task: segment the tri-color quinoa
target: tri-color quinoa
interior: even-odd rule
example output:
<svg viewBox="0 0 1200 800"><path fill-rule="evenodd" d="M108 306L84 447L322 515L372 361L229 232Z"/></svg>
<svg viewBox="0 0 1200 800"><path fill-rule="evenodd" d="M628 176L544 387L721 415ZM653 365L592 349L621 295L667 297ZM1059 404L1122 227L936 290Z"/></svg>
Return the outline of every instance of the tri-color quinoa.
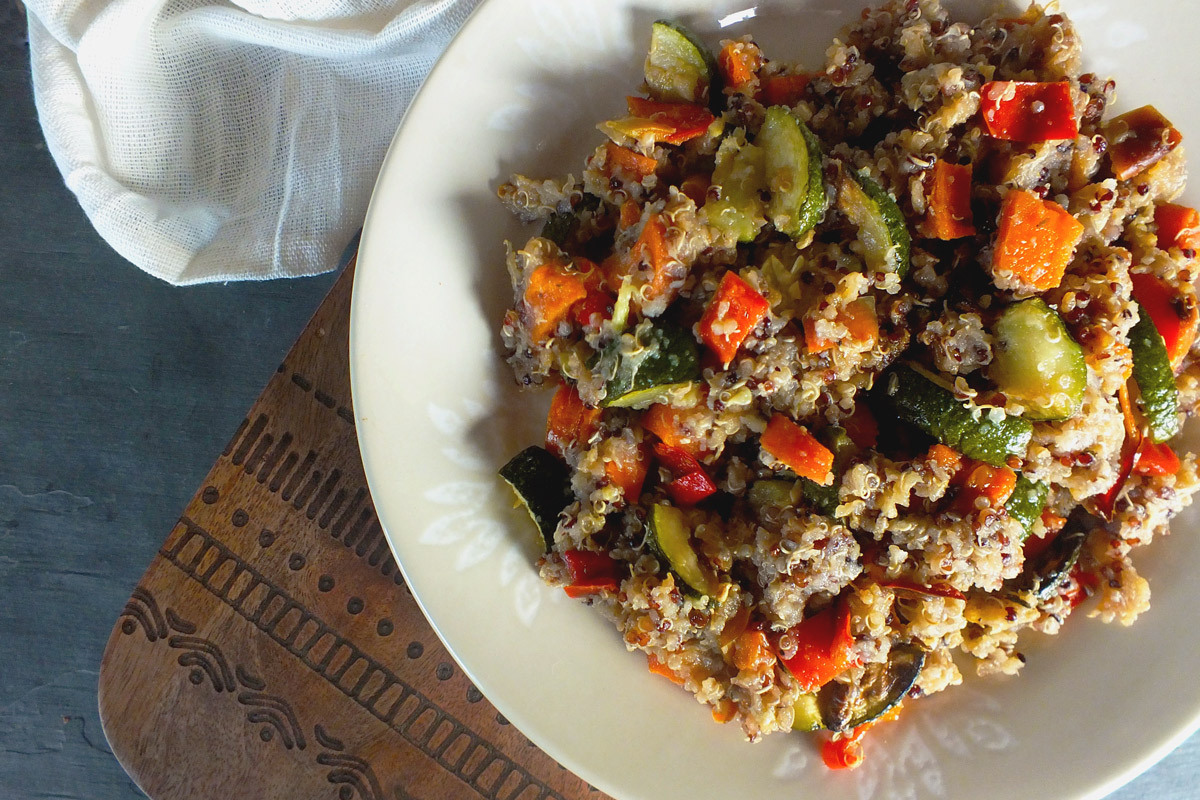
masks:
<svg viewBox="0 0 1200 800"><path fill-rule="evenodd" d="M601 129L580 175L541 181L518 175L498 189L501 200L542 232L507 254L516 303L503 319L502 338L518 382L554 390L545 443L518 454L501 472L527 503L546 540L541 576L610 616L629 647L753 740L774 731L827 729L823 755L832 767L858 764L862 732L919 698L959 683L967 665L982 674L1018 672L1022 630L1055 633L1075 608L1128 625L1149 607L1149 587L1130 562L1132 548L1151 542L1200 487L1195 456L1170 444L1200 398L1195 275L1200 216L1174 202L1185 186L1181 135L1151 106L1113 116L1114 81L1082 71L1079 40L1069 19L1035 5L1019 17L954 22L936 0L891 0L841 33L818 66L774 59L748 36L708 46L672 22L654 24L642 87Z"/></svg>

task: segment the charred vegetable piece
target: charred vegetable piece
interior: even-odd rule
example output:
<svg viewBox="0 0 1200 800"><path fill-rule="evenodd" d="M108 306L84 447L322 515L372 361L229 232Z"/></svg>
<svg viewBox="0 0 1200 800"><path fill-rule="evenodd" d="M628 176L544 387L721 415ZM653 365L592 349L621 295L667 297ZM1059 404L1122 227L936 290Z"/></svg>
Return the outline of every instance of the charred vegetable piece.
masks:
<svg viewBox="0 0 1200 800"><path fill-rule="evenodd" d="M1072 417L1081 411L1087 379L1087 370L1082 348L1071 336L1060 316L1042 300L1035 297L1011 305L1002 312L994 327L997 346L988 374L1002 393L1024 406L1023 417L1034 420L1057 420Z"/></svg>
<svg viewBox="0 0 1200 800"><path fill-rule="evenodd" d="M648 527L647 544L668 569L684 584L685 589L696 595L714 596L719 592L720 584L716 577L701 564L697 553L690 542L691 530L686 524L684 514L679 508L663 503L657 503L651 509Z"/></svg>
<svg viewBox="0 0 1200 800"><path fill-rule="evenodd" d="M644 77L653 99L665 101L707 104L722 93L713 85L719 74L713 55L697 37L681 25L661 19L653 24L649 49L644 65Z"/></svg>
<svg viewBox="0 0 1200 800"><path fill-rule="evenodd" d="M741 242L752 242L766 223L766 205L761 197L765 182L764 154L761 148L747 142L741 132L736 132L723 140L717 150L712 178L712 190L717 196L708 200L703 207L710 224Z"/></svg>
<svg viewBox="0 0 1200 800"><path fill-rule="evenodd" d="M815 135L789 111L784 106L773 106L767 109L765 120L754 143L763 149L766 181L769 192L768 213L777 230L797 239L817 225L823 218L827 207L820 144Z"/></svg>
<svg viewBox="0 0 1200 800"><path fill-rule="evenodd" d="M1178 393L1171 364L1163 337L1159 334L1149 313L1139 306L1140 321L1129 331L1129 345L1133 354L1133 379L1140 393L1139 404L1149 426L1149 436L1154 443L1161 443L1175 436L1180 431Z"/></svg>
<svg viewBox="0 0 1200 800"><path fill-rule="evenodd" d="M1005 415L1002 411L983 408L957 398L952 391L940 385L912 365L898 364L881 377L884 391L900 417L946 445L969 457L998 467L1005 466L1009 456L1023 457L1032 435L1032 423L1021 418Z"/></svg>
<svg viewBox="0 0 1200 800"><path fill-rule="evenodd" d="M858 240L868 270L875 272L893 272L903 277L909 269L911 239L901 211L890 194L864 172L857 172L844 166L840 169L837 187L837 206L858 230Z"/></svg>
<svg viewBox="0 0 1200 800"><path fill-rule="evenodd" d="M1101 526L1103 522L1079 506L1071 513L1062 529L1046 548L1027 561L1021 573L1016 577L1005 582L1004 591L1015 599L1036 603L1051 598L1077 562L1088 534L1093 528Z"/></svg>
<svg viewBox="0 0 1200 800"><path fill-rule="evenodd" d="M542 447L530 446L516 455L499 470L499 475L511 486L539 529L547 552L552 548L559 515L574 499L570 482L570 471L565 464Z"/></svg>
<svg viewBox="0 0 1200 800"><path fill-rule="evenodd" d="M1147 105L1114 118L1104 125L1104 135L1108 143L1107 151L1112 165L1113 172L1118 180L1129 180L1159 161L1182 141L1182 134L1153 106Z"/></svg>
<svg viewBox="0 0 1200 800"><path fill-rule="evenodd" d="M1023 475L1018 475L1016 485L1005 506L1006 511L1009 517L1021 523L1026 538L1031 535L1034 524L1042 514L1048 498L1049 486L1043 482L1031 480Z"/></svg>
<svg viewBox="0 0 1200 800"><path fill-rule="evenodd" d="M816 695L823 726L833 731L848 731L879 718L903 700L915 683L924 665L926 657L925 651L913 644L893 644L887 663L872 663L865 666L862 677L858 682L846 683L835 680L825 685Z"/></svg>
<svg viewBox="0 0 1200 800"><path fill-rule="evenodd" d="M665 322L652 325L643 320L631 333L615 338L601 355L601 360L613 372L606 384L606 396L601 405L605 407L631 407L647 405L661 399L668 390L690 382L700 376L696 343L690 332Z"/></svg>

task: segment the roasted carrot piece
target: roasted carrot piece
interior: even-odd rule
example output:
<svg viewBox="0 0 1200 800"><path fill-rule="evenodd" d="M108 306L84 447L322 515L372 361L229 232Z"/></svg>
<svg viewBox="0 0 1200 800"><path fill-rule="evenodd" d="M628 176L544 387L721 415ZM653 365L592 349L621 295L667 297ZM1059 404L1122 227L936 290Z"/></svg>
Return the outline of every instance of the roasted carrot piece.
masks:
<svg viewBox="0 0 1200 800"><path fill-rule="evenodd" d="M664 677L679 685L683 684L684 680L669 669L664 662L659 659L653 654L647 653L648 666L651 673Z"/></svg>
<svg viewBox="0 0 1200 800"><path fill-rule="evenodd" d="M1104 125L1104 134L1108 144L1107 151L1114 174L1118 180L1128 180L1155 164L1174 149L1182 140L1182 134L1153 106L1147 105L1115 117Z"/></svg>
<svg viewBox="0 0 1200 800"><path fill-rule="evenodd" d="M963 459L960 453L953 449L945 445L938 443L930 447L926 457L929 461L937 464L945 471L952 474L956 474L962 466Z"/></svg>
<svg viewBox="0 0 1200 800"><path fill-rule="evenodd" d="M763 449L799 475L822 485L831 485L834 454L802 427L783 414L776 413L771 418L759 441Z"/></svg>
<svg viewBox="0 0 1200 800"><path fill-rule="evenodd" d="M973 235L976 231L972 221L971 200L972 166L954 164L938 159L931 171L926 217L927 227L934 239L951 240Z"/></svg>
<svg viewBox="0 0 1200 800"><path fill-rule="evenodd" d="M639 181L652 174L658 169L658 163L655 158L642 154L608 141L605 145L605 173L610 177L614 176L618 170L623 171L627 176Z"/></svg>
<svg viewBox="0 0 1200 800"><path fill-rule="evenodd" d="M572 306L587 296L587 287L584 277L570 270L566 265L558 263L547 263L536 268L530 275L524 294L524 312L528 315L526 320L535 341L541 341L549 337L560 323L568 316Z"/></svg>
<svg viewBox="0 0 1200 800"><path fill-rule="evenodd" d="M730 362L748 335L769 311L769 302L732 270L724 274L716 292L707 306L699 324L699 334L702 341L726 364Z"/></svg>
<svg viewBox="0 0 1200 800"><path fill-rule="evenodd" d="M725 80L726 86L740 91L752 83L762 63L761 51L755 46L741 41L729 41L721 50L718 56L718 66Z"/></svg>
<svg viewBox="0 0 1200 800"><path fill-rule="evenodd" d="M642 415L641 422L643 428L656 436L665 444L675 449L680 450L697 459L704 453L703 444L695 438L689 429L689 417L701 418L705 413L704 409L677 409L664 404L657 403L650 406Z"/></svg>
<svg viewBox="0 0 1200 800"><path fill-rule="evenodd" d="M811 81L811 76L804 74L779 74L766 77L761 80L761 92L763 105L781 105L792 106L802 98L807 87Z"/></svg>
<svg viewBox="0 0 1200 800"><path fill-rule="evenodd" d="M604 465L605 476L612 484L620 488L627 503L635 503L639 497L648 471L649 461L643 446L631 444L620 438L606 440L605 467Z"/></svg>
<svg viewBox="0 0 1200 800"><path fill-rule="evenodd" d="M1200 251L1200 213L1196 209L1171 203L1157 205L1154 215L1157 232L1157 246L1164 251L1176 246L1182 250Z"/></svg>
<svg viewBox="0 0 1200 800"><path fill-rule="evenodd" d="M1017 477L1015 472L1007 467L995 467L984 463L972 461L956 476L956 482L962 483L954 501L953 509L963 516L969 516L987 508L999 508L1008 500L1015 488Z"/></svg>
<svg viewBox="0 0 1200 800"><path fill-rule="evenodd" d="M1153 274L1133 272L1130 276L1133 286L1133 295L1138 304L1150 317L1159 333L1163 338L1172 367L1178 370L1196 338L1200 323L1200 312L1194 292L1190 287L1177 289Z"/></svg>
<svg viewBox="0 0 1200 800"><path fill-rule="evenodd" d="M879 330L878 321L873 307L866 299L859 299L851 302L837 312L835 320L845 326L848 331L847 338L856 343L872 343L878 338ZM816 319L812 317L805 317L803 322L805 334L805 346L809 353L821 352L835 347L837 342L823 338L816 332Z"/></svg>
<svg viewBox="0 0 1200 800"><path fill-rule="evenodd" d="M991 270L994 280L1011 281L1039 292L1058 287L1083 232L1083 225L1058 203L1045 200L1026 190L1010 189L1002 202Z"/></svg>
<svg viewBox="0 0 1200 800"><path fill-rule="evenodd" d="M547 419L546 447L552 453L561 456L566 449L573 445L584 445L599 428L601 409L586 406L573 383L564 383L558 389L553 397Z"/></svg>

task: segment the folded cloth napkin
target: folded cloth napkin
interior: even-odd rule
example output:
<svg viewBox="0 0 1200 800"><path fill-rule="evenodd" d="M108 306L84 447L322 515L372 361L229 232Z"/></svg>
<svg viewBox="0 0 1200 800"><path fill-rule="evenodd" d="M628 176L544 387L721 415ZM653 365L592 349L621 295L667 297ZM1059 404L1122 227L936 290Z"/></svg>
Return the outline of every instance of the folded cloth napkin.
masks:
<svg viewBox="0 0 1200 800"><path fill-rule="evenodd" d="M174 284L311 275L332 269L362 221L383 156L406 107L427 72L478 0L26 0L36 105L51 155L98 232L123 256L151 274Z"/></svg>

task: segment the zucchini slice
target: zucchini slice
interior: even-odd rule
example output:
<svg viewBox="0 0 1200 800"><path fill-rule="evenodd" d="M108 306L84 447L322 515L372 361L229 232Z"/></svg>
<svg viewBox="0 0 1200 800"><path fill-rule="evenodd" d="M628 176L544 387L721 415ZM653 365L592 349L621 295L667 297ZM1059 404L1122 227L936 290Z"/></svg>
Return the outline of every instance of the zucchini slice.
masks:
<svg viewBox="0 0 1200 800"><path fill-rule="evenodd" d="M800 694L793 705L794 715L792 731L811 732L825 728L821 716L816 692Z"/></svg>
<svg viewBox="0 0 1200 800"><path fill-rule="evenodd" d="M691 530L685 525L683 510L665 503L657 503L652 508L649 517L647 543L654 553L683 584L685 588L697 595L715 596L719 593L720 583L701 563L697 554L690 542Z"/></svg>
<svg viewBox="0 0 1200 800"><path fill-rule="evenodd" d="M601 356L604 368L611 369L611 378L606 382L606 398L599 404L603 407L643 407L661 399L671 390L688 384L699 376L699 364L696 342L689 331L665 322L654 325L644 320L631 332L616 338L606 347Z"/></svg>
<svg viewBox="0 0 1200 800"><path fill-rule="evenodd" d="M1005 510L1009 517L1018 521L1023 527L1023 537L1027 539L1031 535L1034 524L1040 517L1046 505L1050 486L1042 482L1032 480L1019 473L1014 489L1005 506Z"/></svg>
<svg viewBox="0 0 1200 800"><path fill-rule="evenodd" d="M660 19L652 25L651 40L644 66L644 77L652 99L663 101L707 104L721 94L714 84L719 74L714 57L705 45L693 34L681 25Z"/></svg>
<svg viewBox="0 0 1200 800"><path fill-rule="evenodd" d="M1061 317L1040 298L1033 297L1008 306L1000 315L994 327L997 345L988 374L1000 391L1025 407L1023 417L1033 420L1062 420L1078 414L1082 407L1087 378L1087 370L1082 347L1071 337Z"/></svg>
<svg viewBox="0 0 1200 800"><path fill-rule="evenodd" d="M1034 558L1027 561L1021 573L1003 584L1005 593L1017 600L1030 606L1052 597L1078 561L1089 532L1094 528L1102 527L1104 523L1079 505L1069 516L1062 529L1045 549Z"/></svg>
<svg viewBox="0 0 1200 800"><path fill-rule="evenodd" d="M778 479L762 479L754 482L750 485L747 496L748 502L757 515L761 518L767 510L772 509L781 511L793 505L792 492L796 484L794 480Z"/></svg>
<svg viewBox="0 0 1200 800"><path fill-rule="evenodd" d="M763 149L766 182L770 195L768 210L771 219L777 229L793 238L798 238L817 225L823 218L827 207L820 145L815 135L784 106L773 106L767 109L765 120L755 140L755 144Z"/></svg>
<svg viewBox="0 0 1200 800"><path fill-rule="evenodd" d="M752 242L766 223L766 205L761 196L766 181L763 149L746 141L742 132L738 131L723 139L716 153L712 182L718 196L705 202L704 210L710 224L741 242Z"/></svg>
<svg viewBox="0 0 1200 800"><path fill-rule="evenodd" d="M952 391L940 385L913 365L898 364L882 376L884 390L899 416L941 442L971 458L996 466L1005 466L1008 456L1024 457L1032 435L1032 423L1019 417L1005 415L998 409L992 410L958 399Z"/></svg>
<svg viewBox="0 0 1200 800"><path fill-rule="evenodd" d="M837 186L837 206L858 230L858 238L868 270L875 272L895 272L902 278L909 271L911 238L897 203L884 189L864 172L857 172L844 165L840 168Z"/></svg>
<svg viewBox="0 0 1200 800"><path fill-rule="evenodd" d="M560 513L574 500L570 479L570 471L564 463L542 447L534 445L526 448L511 459L499 470L499 474L513 489L540 531L547 553L552 549Z"/></svg>
<svg viewBox="0 0 1200 800"><path fill-rule="evenodd" d="M822 687L816 694L822 725L832 731L848 731L879 718L901 702L917 681L926 659L925 651L913 644L898 644L892 646L887 663L873 663L866 665L861 679L855 683L845 683L835 680Z"/></svg>
<svg viewBox="0 0 1200 800"><path fill-rule="evenodd" d="M1128 338L1133 357L1133 379L1139 391L1139 404L1149 426L1149 435L1154 443L1163 443L1180 432L1178 392L1164 341L1147 312L1139 305L1139 322L1129 331Z"/></svg>

